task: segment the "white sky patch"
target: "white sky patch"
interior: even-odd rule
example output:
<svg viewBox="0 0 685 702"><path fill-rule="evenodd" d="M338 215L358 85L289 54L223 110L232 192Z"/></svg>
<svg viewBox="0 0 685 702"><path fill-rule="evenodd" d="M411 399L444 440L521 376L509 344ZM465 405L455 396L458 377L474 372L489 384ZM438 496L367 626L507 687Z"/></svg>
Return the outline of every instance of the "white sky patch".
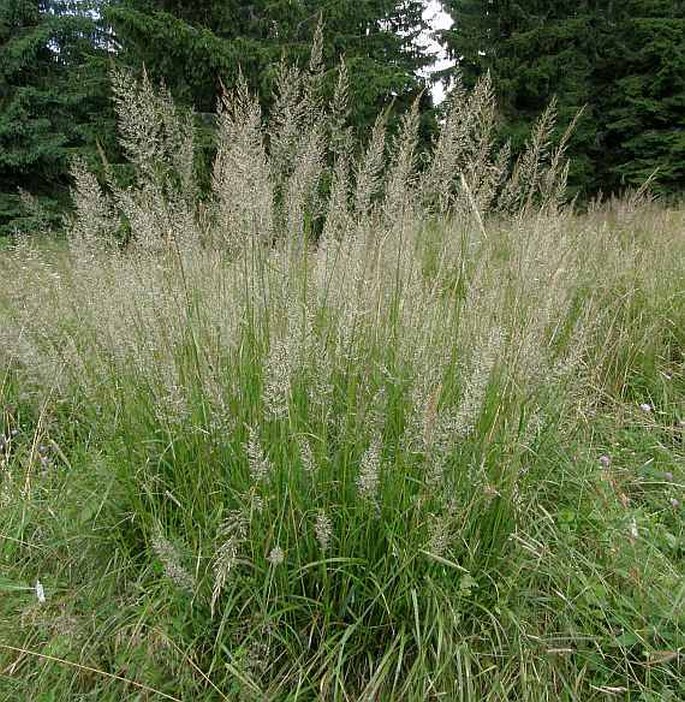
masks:
<svg viewBox="0 0 685 702"><path fill-rule="evenodd" d="M450 28L454 22L451 16L445 12L439 0L425 0L424 5L423 18L430 27L430 32L424 32L417 41L418 47L428 55L434 58L434 62L420 72L421 77L430 78L433 73L454 67L455 63L453 59L448 58L445 47L438 42L433 34L437 31ZM439 104L445 99L448 88L444 80L439 80L431 88L434 104Z"/></svg>

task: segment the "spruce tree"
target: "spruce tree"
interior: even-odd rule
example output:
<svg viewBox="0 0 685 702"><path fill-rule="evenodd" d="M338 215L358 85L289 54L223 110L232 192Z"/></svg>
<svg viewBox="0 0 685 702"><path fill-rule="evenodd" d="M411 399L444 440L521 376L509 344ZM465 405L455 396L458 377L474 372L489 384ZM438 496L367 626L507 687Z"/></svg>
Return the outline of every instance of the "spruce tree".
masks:
<svg viewBox="0 0 685 702"><path fill-rule="evenodd" d="M120 0L112 3L106 12L120 43L122 61L134 66L144 66L153 79L163 79L175 97L201 112L212 113L223 85L233 86L240 70L252 88L258 90L262 103L268 108L277 66L281 59L306 63L315 29L321 17L324 24L323 60L327 68L335 66L344 54L349 69L351 101L354 105L354 119L360 127L370 125L381 107L393 100L407 105L423 86L416 73L427 62L412 41L425 26L421 14L423 7L421 1L371 0L361 3L351 3L341 0L325 3L312 0L273 3L262 0L251 2L208 0L190 3L179 0ZM329 71L327 86L331 92L335 81L334 71Z"/></svg>
<svg viewBox="0 0 685 702"><path fill-rule="evenodd" d="M534 0L524 3L483 0L450 0L447 4L455 20L453 28L445 34L446 43L467 83L471 84L486 71L491 72L497 94L502 122L501 134L503 139L510 139L515 152L522 149L532 124L553 98L557 98L559 124L563 127L589 102L591 94L591 78L596 51L597 29L593 11L587 0L563 0L553 3L543 0ZM594 177L592 163L594 133L592 104L588 106L574 136L571 149L572 162L571 183L577 189L585 188Z"/></svg>
<svg viewBox="0 0 685 702"><path fill-rule="evenodd" d="M50 223L54 223L68 196L70 158L78 154L94 158L96 132L105 138L113 132L107 93L107 77L104 39L86 3L58 1L6 0L0 7L0 233L6 234L19 229L31 229L43 223L30 220L40 210ZM25 208L22 190L39 204L38 208Z"/></svg>
<svg viewBox="0 0 685 702"><path fill-rule="evenodd" d="M455 26L444 36L468 83L488 69L492 73L501 108L503 137L512 139L514 149L521 146L527 129L554 96L558 99L560 124L564 126L583 105L587 105L573 140L571 182L579 191L618 191L627 186L639 185L658 166L660 188L669 193L685 187L684 159L685 79L685 25L683 0L629 0L619 3L608 0L531 0L524 2L485 0L449 0L445 3L455 19Z"/></svg>
<svg viewBox="0 0 685 702"><path fill-rule="evenodd" d="M602 121L599 135L601 176L608 189L617 189L627 186L638 186L657 169L655 187L666 194L685 189L685 3L671 0L628 0L613 6L606 19L612 28L602 49L595 76L595 98Z"/></svg>

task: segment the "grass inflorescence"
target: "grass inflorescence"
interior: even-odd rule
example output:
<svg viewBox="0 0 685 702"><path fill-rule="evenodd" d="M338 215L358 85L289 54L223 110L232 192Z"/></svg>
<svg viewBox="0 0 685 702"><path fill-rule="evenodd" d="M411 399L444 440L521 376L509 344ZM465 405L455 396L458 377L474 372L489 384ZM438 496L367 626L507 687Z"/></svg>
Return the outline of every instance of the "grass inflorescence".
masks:
<svg viewBox="0 0 685 702"><path fill-rule="evenodd" d="M134 185L99 184L81 163L74 166L76 209L65 246L20 240L0 258L0 691L5 699L505 700L682 699L685 445L685 216L634 198L576 216L564 202L566 134L555 140L554 105L541 117L524 155L514 164L494 140L495 106L487 78L471 92L457 88L430 155L418 151L418 112L410 111L390 138L384 114L361 149L345 125L345 68L329 108L320 97L320 68L315 55L307 72L282 66L272 116L267 122L244 84L222 101L211 195L202 197L194 180L192 123L164 92L122 73L114 78L123 148L136 173Z"/></svg>

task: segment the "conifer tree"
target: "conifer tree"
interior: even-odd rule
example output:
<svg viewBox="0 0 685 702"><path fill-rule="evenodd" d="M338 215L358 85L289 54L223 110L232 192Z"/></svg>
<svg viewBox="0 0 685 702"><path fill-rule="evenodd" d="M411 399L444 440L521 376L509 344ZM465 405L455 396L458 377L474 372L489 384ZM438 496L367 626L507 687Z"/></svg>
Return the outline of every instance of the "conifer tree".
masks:
<svg viewBox="0 0 685 702"><path fill-rule="evenodd" d="M599 134L602 181L614 189L641 185L657 168L655 188L667 193L685 190L685 3L671 0L628 0L612 6L612 12L607 18L612 28L603 47L594 77L595 99L602 120Z"/></svg>
<svg viewBox="0 0 685 702"><path fill-rule="evenodd" d="M52 0L6 0L0 7L0 233L9 233L19 228L35 228L40 222L20 221L41 211L48 220L54 219L68 196L68 171L70 156L95 154L95 132L104 135L113 132L107 95L107 79L105 41L87 4ZM40 207L26 209L22 191L32 198Z"/></svg>
<svg viewBox="0 0 685 702"><path fill-rule="evenodd" d="M121 58L130 65L145 66L152 78L164 80L174 96L202 112L213 113L222 84L228 87L235 84L240 70L253 89L257 89L267 109L278 64L282 58L306 64L315 29L320 19L324 22L323 58L326 68L335 67L343 54L349 70L351 100L354 106L353 117L359 126L371 125L378 109L393 99L407 105L423 86L415 73L428 61L414 43L415 35L425 27L421 1L371 0L361 3L302 0L287 2L201 0L192 4L176 0L120 0L111 4L107 13L121 45ZM332 92L336 73L330 70L326 87Z"/></svg>
<svg viewBox="0 0 685 702"><path fill-rule="evenodd" d="M659 166L659 186L668 193L685 188L684 155L685 143L685 4L680 0L629 0L619 3L608 0L529 0L525 2L486 0L448 0L445 4L455 20L455 25L444 37L468 84L489 69L498 94L502 120L502 137L511 138L514 149L521 148L526 130L554 96L558 101L560 126L564 126L581 107L587 106L573 139L570 153L572 157L571 183L585 193L603 189L605 193L640 184Z"/></svg>
<svg viewBox="0 0 685 702"><path fill-rule="evenodd" d="M596 36L595 18L586 0L563 0L553 3L543 0L532 0L526 3L506 2L499 3L492 0L450 0L447 4L455 20L453 28L445 34L446 43L463 74L466 83L471 84L487 70L492 74L502 120L501 134L503 139L511 139L514 151L522 150L531 126L553 98L557 98L559 124L564 127L589 102ZM572 161L571 184L577 188L585 187L594 176L591 162L593 149L592 105L588 106L574 136L571 151Z"/></svg>

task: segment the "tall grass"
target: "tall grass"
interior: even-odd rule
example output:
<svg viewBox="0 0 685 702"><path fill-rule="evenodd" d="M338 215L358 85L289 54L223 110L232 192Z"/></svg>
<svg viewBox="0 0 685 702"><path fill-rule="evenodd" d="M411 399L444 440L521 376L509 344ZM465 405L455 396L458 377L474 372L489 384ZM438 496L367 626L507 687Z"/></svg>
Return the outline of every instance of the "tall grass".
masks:
<svg viewBox="0 0 685 702"><path fill-rule="evenodd" d="M307 72L282 66L275 108L267 124L245 84L221 103L211 197L202 198L194 181L191 121L148 81L121 74L114 77L123 147L137 174L134 186L101 185L78 163L74 171L76 209L67 247L21 242L0 258L0 389L4 435L0 457L0 690L9 699L152 699L501 700L677 699L682 697L683 597L682 519L685 319L683 213L628 201L578 217L564 203L566 133L555 143L553 105L541 118L517 164L494 145L494 95L486 79L472 93L457 89L431 154L418 153L418 108L410 110L389 142L384 114L358 154L345 123L347 90L344 66L330 107L320 97L322 74L315 50ZM36 581L44 588L46 602L36 599Z"/></svg>

